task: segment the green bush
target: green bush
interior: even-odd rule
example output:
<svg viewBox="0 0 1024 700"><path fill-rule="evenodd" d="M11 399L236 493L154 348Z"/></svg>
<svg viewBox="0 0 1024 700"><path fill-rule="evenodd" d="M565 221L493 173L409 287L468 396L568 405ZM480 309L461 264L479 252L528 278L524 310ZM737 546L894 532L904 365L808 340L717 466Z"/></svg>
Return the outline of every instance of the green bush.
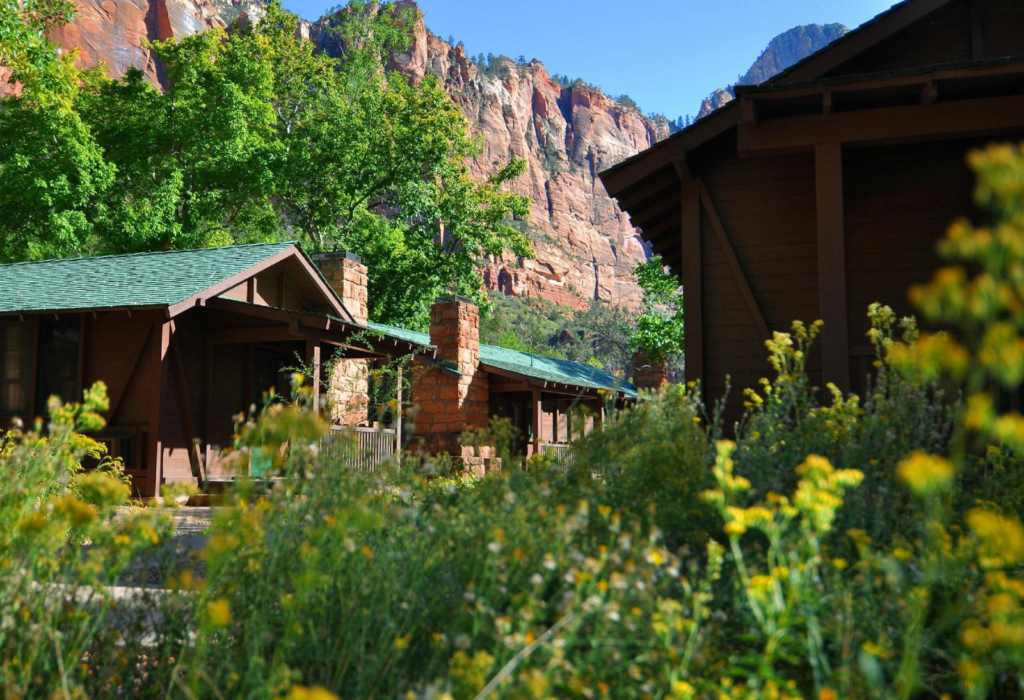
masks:
<svg viewBox="0 0 1024 700"><path fill-rule="evenodd" d="M675 547L684 544L704 544L710 514L698 495L710 485L710 467L713 457L713 445L699 424L702 410L692 393L685 392L682 387L673 387L642 402L632 410L619 414L603 432L593 433L582 441L575 443L576 478L587 480L592 472L599 475L601 497L621 512L659 530L668 546Z"/></svg>

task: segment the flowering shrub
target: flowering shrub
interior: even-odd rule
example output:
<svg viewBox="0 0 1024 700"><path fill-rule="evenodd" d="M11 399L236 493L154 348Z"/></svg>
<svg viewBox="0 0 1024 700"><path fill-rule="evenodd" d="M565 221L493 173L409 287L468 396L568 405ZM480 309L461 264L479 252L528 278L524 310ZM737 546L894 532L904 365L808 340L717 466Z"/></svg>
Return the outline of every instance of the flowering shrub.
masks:
<svg viewBox="0 0 1024 700"><path fill-rule="evenodd" d="M41 432L41 425L26 433L16 429L6 435L0 451L0 467L4 477L0 485L0 683L9 697L44 697L60 689L66 697L98 696L129 686L138 668L140 630L131 611L120 611L110 584L123 582L131 576L133 562L162 539L165 526L146 513L124 511L130 493L117 470L102 469L83 474L80 463L84 456L96 453L96 444L80 433L104 426L99 413L108 408L105 387L100 383L85 393L84 402L64 404L51 398L47 436Z"/></svg>

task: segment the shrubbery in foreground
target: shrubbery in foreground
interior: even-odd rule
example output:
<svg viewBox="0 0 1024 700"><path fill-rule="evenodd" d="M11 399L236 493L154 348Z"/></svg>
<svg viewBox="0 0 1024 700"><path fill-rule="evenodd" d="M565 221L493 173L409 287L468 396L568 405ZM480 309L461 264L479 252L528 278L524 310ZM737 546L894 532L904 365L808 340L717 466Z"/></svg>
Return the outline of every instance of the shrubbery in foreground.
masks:
<svg viewBox="0 0 1024 700"><path fill-rule="evenodd" d="M278 457L282 486L265 492L243 482L212 527L200 563L167 554L168 532L144 512L113 512L128 496L114 476L67 476L78 449L72 428L94 428L97 398L57 411L50 439L21 435L1 458L9 476L0 487L0 672L8 696L252 697L584 698L851 698L1016 697L1024 693L1024 528L1019 521L1024 418L1000 412L991 396L996 386L1017 389L1024 357L1024 162L1018 149L995 148L971 158L981 177L980 201L996 211L994 229L955 224L942 248L951 259L971 266L944 270L918 296L924 316L958 330L956 334L925 334L879 305L871 309L879 372L865 398L837 396L825 407L807 380L803 362L817 327L798 324L768 344L776 378L747 396L748 412L729 442L689 391L673 389L612 420L606 431L578 444L574 473L511 470L486 479L428 478L410 469L358 475L319 453L322 426L301 408L276 406L242 430L239 447L257 443ZM112 599L108 584L130 581L139 558L158 565L165 588L128 601Z"/></svg>

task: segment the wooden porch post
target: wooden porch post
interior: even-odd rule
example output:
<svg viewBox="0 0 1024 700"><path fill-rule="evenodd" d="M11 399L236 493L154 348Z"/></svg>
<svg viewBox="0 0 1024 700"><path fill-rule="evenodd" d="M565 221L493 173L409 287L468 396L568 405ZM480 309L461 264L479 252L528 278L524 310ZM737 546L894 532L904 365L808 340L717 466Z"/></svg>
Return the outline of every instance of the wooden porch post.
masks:
<svg viewBox="0 0 1024 700"><path fill-rule="evenodd" d="M553 415L552 443L556 444L559 443L559 414L558 403L556 399Z"/></svg>
<svg viewBox="0 0 1024 700"><path fill-rule="evenodd" d="M532 423L531 427L533 435L533 439L532 443L534 456L540 453L540 444L541 440L540 436L541 428L541 390L535 387L532 391Z"/></svg>
<svg viewBox="0 0 1024 700"><path fill-rule="evenodd" d="M849 351L846 298L842 147L840 143L818 144L815 149L816 194L817 210L817 241L820 315L824 323L821 335L823 381L834 383L845 395L849 390Z"/></svg>
<svg viewBox="0 0 1024 700"><path fill-rule="evenodd" d="M594 420L594 431L599 432L603 431L605 415L605 407L602 399L597 399L597 408Z"/></svg>
<svg viewBox="0 0 1024 700"><path fill-rule="evenodd" d="M204 443L203 449L208 476L212 457L211 443L213 438L211 429L212 421L211 400L213 389L214 366L213 347L208 341L204 339L203 380L201 423Z"/></svg>
<svg viewBox="0 0 1024 700"><path fill-rule="evenodd" d="M684 313L685 327L684 346L685 378L686 382L699 381L703 384L702 296L701 282L702 278L700 184L697 179L682 180L680 187L681 203L681 213L682 261L680 273L684 296Z"/></svg>
<svg viewBox="0 0 1024 700"><path fill-rule="evenodd" d="M202 469L202 462L199 451L200 439L196 432L191 410L191 401L188 389L186 372L177 340L176 329L173 321L170 322L171 333L169 347L169 355L173 364L180 408L180 415L188 443L187 452L192 476L196 478L198 487L203 490L205 483L205 476Z"/></svg>
<svg viewBox="0 0 1024 700"><path fill-rule="evenodd" d="M395 432L395 454L397 463L400 465L401 461L402 437L403 405L403 371L400 365L397 368L396 379L397 377Z"/></svg>
<svg viewBox="0 0 1024 700"><path fill-rule="evenodd" d="M315 338L307 338L306 345L306 362L312 369L312 388L313 408L314 414L319 415L320 411L320 387L322 378L321 375L321 350L319 340Z"/></svg>
<svg viewBox="0 0 1024 700"><path fill-rule="evenodd" d="M148 491L155 498L159 498L161 489L163 445L161 430L161 408L163 393L163 365L169 349L171 325L170 321L158 321L152 325L152 361L153 371L151 376L149 416L149 467L146 486Z"/></svg>

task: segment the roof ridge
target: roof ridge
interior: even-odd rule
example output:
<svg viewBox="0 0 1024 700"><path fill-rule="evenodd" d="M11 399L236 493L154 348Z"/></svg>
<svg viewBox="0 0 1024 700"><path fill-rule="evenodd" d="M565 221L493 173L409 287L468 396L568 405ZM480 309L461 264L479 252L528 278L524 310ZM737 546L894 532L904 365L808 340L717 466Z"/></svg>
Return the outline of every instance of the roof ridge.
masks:
<svg viewBox="0 0 1024 700"><path fill-rule="evenodd" d="M141 257L210 251L224 249L253 248L263 246L279 246L286 247L292 245L299 245L297 240L286 241L266 242L235 244L227 246L215 246L204 248L176 249L100 255L94 256L80 256L69 258L50 258L39 260L31 260L0 264L0 269L18 266L28 266L38 264L64 262L72 262L88 260L106 260L120 258Z"/></svg>

